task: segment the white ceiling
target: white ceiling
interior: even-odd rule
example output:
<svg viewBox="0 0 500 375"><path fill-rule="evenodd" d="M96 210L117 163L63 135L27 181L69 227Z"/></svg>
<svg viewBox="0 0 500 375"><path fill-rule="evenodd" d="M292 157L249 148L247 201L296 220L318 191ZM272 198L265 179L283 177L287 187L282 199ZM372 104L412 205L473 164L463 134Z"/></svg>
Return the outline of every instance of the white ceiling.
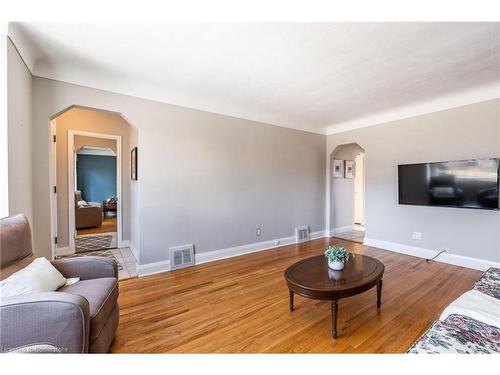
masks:
<svg viewBox="0 0 500 375"><path fill-rule="evenodd" d="M423 111L426 103L445 103L435 98L469 97L465 93L473 93L479 98L500 97L500 23L324 23L308 24L174 23L10 23L9 34L34 75L262 122L325 134L355 127L366 126L408 113ZM451 105L457 101L446 100Z"/></svg>

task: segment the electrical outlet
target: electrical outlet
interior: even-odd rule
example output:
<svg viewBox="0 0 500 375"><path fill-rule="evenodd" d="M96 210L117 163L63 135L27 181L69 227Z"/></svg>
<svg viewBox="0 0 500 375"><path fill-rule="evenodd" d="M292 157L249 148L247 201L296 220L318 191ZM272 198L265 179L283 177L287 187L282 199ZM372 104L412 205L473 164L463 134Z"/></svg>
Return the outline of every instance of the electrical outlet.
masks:
<svg viewBox="0 0 500 375"><path fill-rule="evenodd" d="M413 239L416 240L422 240L422 232L418 232L414 231L413 234Z"/></svg>
<svg viewBox="0 0 500 375"><path fill-rule="evenodd" d="M259 237L261 236L261 228L257 228L256 231L256 236Z"/></svg>
<svg viewBox="0 0 500 375"><path fill-rule="evenodd" d="M440 251L448 253L450 253L450 249L446 247L442 247L441 249L440 247Z"/></svg>
<svg viewBox="0 0 500 375"><path fill-rule="evenodd" d="M276 246L280 244L280 240L275 240L274 242L274 246L275 244Z"/></svg>

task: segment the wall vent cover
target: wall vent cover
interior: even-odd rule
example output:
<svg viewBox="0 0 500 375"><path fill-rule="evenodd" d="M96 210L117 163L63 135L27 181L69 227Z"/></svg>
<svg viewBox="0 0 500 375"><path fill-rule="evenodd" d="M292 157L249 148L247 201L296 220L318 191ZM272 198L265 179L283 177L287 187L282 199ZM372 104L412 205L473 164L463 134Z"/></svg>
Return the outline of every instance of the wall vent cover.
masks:
<svg viewBox="0 0 500 375"><path fill-rule="evenodd" d="M295 228L295 233L296 241L297 243L304 242L309 240L309 227L307 226L299 226Z"/></svg>
<svg viewBox="0 0 500 375"><path fill-rule="evenodd" d="M176 269L188 267L194 265L194 244L188 244L186 245L178 246L169 248L170 269Z"/></svg>

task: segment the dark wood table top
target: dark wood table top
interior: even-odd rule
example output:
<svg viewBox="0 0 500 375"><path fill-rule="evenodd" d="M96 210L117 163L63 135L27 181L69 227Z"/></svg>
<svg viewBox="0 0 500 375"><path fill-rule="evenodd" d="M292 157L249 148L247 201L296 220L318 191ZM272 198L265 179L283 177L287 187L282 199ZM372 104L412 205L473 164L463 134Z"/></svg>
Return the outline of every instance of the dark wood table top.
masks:
<svg viewBox="0 0 500 375"><path fill-rule="evenodd" d="M337 299L359 294L375 286L382 278L385 267L380 261L371 257L358 254L351 254L349 261L345 263L344 269L340 271L331 270L328 266L327 260L324 255L307 258L296 263L287 268L285 272L285 276L289 289L302 296L317 299Z"/></svg>

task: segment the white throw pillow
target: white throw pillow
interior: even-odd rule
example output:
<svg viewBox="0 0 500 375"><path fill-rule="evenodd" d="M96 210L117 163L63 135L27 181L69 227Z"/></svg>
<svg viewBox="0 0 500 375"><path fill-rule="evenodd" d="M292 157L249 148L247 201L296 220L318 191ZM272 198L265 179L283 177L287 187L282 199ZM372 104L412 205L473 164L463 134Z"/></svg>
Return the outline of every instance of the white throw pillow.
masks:
<svg viewBox="0 0 500 375"><path fill-rule="evenodd" d="M64 286L69 286L75 284L80 281L80 277L75 277L73 278L67 278Z"/></svg>
<svg viewBox="0 0 500 375"><path fill-rule="evenodd" d="M89 205L85 200L81 200L77 202L77 204L79 208L84 207L90 206Z"/></svg>
<svg viewBox="0 0 500 375"><path fill-rule="evenodd" d="M46 258L40 257L21 270L13 274L4 280L0 281L0 297L3 298L31 293L50 292L55 291L66 283L66 279Z"/></svg>

